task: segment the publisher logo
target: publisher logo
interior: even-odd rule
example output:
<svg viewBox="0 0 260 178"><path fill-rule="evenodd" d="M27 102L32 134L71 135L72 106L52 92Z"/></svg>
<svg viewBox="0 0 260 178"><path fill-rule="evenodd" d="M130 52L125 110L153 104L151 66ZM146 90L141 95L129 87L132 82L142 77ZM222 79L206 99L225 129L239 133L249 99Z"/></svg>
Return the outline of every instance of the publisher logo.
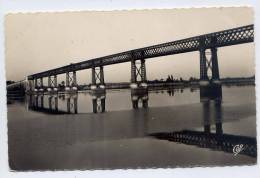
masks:
<svg viewBox="0 0 260 178"><path fill-rule="evenodd" d="M239 145L235 145L233 148L233 152L234 156L236 156L242 151L245 149L243 144L237 144Z"/></svg>

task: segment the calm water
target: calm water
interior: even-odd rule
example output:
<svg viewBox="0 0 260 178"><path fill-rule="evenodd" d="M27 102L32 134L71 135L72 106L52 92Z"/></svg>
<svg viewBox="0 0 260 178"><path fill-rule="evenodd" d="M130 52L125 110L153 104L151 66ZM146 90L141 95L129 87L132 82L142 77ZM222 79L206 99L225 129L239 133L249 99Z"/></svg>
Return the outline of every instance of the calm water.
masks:
<svg viewBox="0 0 260 178"><path fill-rule="evenodd" d="M29 96L23 101L15 101L8 105L8 124L9 160L10 168L16 170L23 170L106 169L154 168L204 166L247 165L256 163L256 119L255 90L254 86L245 86L241 87L222 87L222 99L200 99L200 91L188 88L180 90L169 89L149 91L148 95L132 96L130 90L108 90L104 96L94 96L87 92L78 93L77 95ZM237 155L233 156L233 146L237 144L243 144L244 150Z"/></svg>

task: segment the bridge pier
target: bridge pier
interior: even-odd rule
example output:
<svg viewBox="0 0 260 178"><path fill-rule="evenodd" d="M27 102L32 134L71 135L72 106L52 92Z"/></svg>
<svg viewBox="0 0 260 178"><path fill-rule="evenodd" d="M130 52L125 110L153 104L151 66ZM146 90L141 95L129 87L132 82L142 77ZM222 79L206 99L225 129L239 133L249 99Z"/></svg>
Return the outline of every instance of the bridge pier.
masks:
<svg viewBox="0 0 260 178"><path fill-rule="evenodd" d="M37 93L43 93L44 92L43 83L43 78L42 77L40 78L35 78L34 80L35 88L34 86L34 91Z"/></svg>
<svg viewBox="0 0 260 178"><path fill-rule="evenodd" d="M219 77L219 71L218 60L216 44L216 39L217 38L213 37L206 39L206 37L202 37L199 42L200 44L200 50L199 48L200 56L200 94L201 98L206 97L211 97L209 98L216 97L222 97L222 90L221 83ZM212 47L209 50L211 51L206 51L206 42L211 44ZM209 78L208 73L209 71L211 75L211 78ZM208 55L208 58L206 54L210 54L210 58Z"/></svg>
<svg viewBox="0 0 260 178"><path fill-rule="evenodd" d="M38 82L36 77L34 80L34 92L37 92L38 90Z"/></svg>
<svg viewBox="0 0 260 178"><path fill-rule="evenodd" d="M208 86L209 84L208 69L210 62L211 61L208 61L206 54L206 47L205 49L206 43L206 39L207 38L203 37L199 40L199 44L200 48L199 50L200 56L200 86Z"/></svg>
<svg viewBox="0 0 260 178"><path fill-rule="evenodd" d="M148 88L147 81L146 72L145 59L137 60L133 59L132 61L131 59L131 82L130 86L132 93L139 94L146 93L147 91L147 86Z"/></svg>
<svg viewBox="0 0 260 178"><path fill-rule="evenodd" d="M90 89L91 88L92 99L93 113L100 113L105 112L105 102L106 96L105 84L104 75L103 66L98 66L100 67L92 67L91 80L92 81L91 85Z"/></svg>
<svg viewBox="0 0 260 178"><path fill-rule="evenodd" d="M212 83L212 84L205 86L200 86L200 97L201 101L206 99L207 101L208 97L210 99L218 99L216 98L221 99L222 97L222 85L220 84L216 84Z"/></svg>
<svg viewBox="0 0 260 178"><path fill-rule="evenodd" d="M76 93L77 91L77 84L76 71L71 71L73 72L66 72L66 76L65 91L67 93Z"/></svg>
<svg viewBox="0 0 260 178"><path fill-rule="evenodd" d="M57 79L57 75L53 75L55 76L48 76L48 86L47 91L49 94L53 94L58 92Z"/></svg>
<svg viewBox="0 0 260 178"><path fill-rule="evenodd" d="M34 81L32 79L28 79L28 78L27 76L28 86L26 88L25 93L29 94L33 94L34 88Z"/></svg>
<svg viewBox="0 0 260 178"><path fill-rule="evenodd" d="M100 94L104 94L105 92L105 88L104 75L103 66L98 66L100 67L92 67L92 75L91 79L92 79L91 87L90 87L92 92L95 96L96 93L97 95Z"/></svg>
<svg viewBox="0 0 260 178"><path fill-rule="evenodd" d="M203 48L201 48L199 52L200 52L200 84L201 86L205 86L209 85L209 80L207 72L208 68L207 70L207 65L206 50Z"/></svg>
<svg viewBox="0 0 260 178"><path fill-rule="evenodd" d="M214 47L212 49L211 47L212 67L212 82L216 84L220 84L219 72L218 59L217 53L217 49L218 48Z"/></svg>
<svg viewBox="0 0 260 178"><path fill-rule="evenodd" d="M43 77L41 77L40 80L40 87L39 91L43 93L44 92L43 81Z"/></svg>
<svg viewBox="0 0 260 178"><path fill-rule="evenodd" d="M213 84L220 84L219 73L218 59L217 52L216 42L216 38L214 37L212 37L208 39L205 38L207 37L202 37L199 42L200 44L200 50L199 48L200 56L200 84L201 86L205 86ZM212 47L211 47L209 52L206 51L206 41L211 44ZM209 71L211 74L211 78L209 78L208 73ZM210 57L206 57L208 56L205 54L210 54Z"/></svg>

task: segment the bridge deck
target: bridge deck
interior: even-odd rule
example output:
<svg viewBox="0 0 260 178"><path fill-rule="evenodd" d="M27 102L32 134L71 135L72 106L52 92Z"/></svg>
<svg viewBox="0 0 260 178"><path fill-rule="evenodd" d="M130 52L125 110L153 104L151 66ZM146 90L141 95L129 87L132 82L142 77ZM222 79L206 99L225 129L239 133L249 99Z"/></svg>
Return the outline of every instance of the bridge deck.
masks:
<svg viewBox="0 0 260 178"><path fill-rule="evenodd" d="M207 34L202 35L184 39L170 42L156 45L137 49L106 56L83 61L83 62L76 63L53 69L28 76L28 79L31 79L45 77L52 75L56 75L68 72L76 71L90 68L95 67L109 65L119 63L128 62L134 59L144 59L156 57L176 54L190 52L199 50L201 48L208 49L214 47L221 47L240 44L245 43L254 42L254 25L248 25L240 27L226 30Z"/></svg>

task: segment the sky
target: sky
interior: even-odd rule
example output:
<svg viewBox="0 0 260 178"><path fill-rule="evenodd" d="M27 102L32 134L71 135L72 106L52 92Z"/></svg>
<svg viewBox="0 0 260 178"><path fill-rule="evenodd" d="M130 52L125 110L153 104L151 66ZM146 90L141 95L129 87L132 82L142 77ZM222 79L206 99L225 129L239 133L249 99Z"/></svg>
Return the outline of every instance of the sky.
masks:
<svg viewBox="0 0 260 178"><path fill-rule="evenodd" d="M254 18L253 9L248 7L236 7L226 8L209 8L158 10L104 11L59 12L27 13L8 14L5 18L5 34L6 76L7 80L12 80L16 81L24 79L29 75L69 64L104 56L133 49L157 44L236 27L253 24ZM187 79L191 77L195 77L199 78L199 52L192 52L187 53L148 59L146 61L146 71L148 80L160 79L172 74L175 79L180 77ZM220 77L246 77L254 75L255 71L254 43L218 48L218 59L219 63ZM105 82L130 82L130 62L108 66L104 66ZM78 84L90 83L91 79L90 69L77 72ZM63 81L66 75L58 75L58 82Z"/></svg>

